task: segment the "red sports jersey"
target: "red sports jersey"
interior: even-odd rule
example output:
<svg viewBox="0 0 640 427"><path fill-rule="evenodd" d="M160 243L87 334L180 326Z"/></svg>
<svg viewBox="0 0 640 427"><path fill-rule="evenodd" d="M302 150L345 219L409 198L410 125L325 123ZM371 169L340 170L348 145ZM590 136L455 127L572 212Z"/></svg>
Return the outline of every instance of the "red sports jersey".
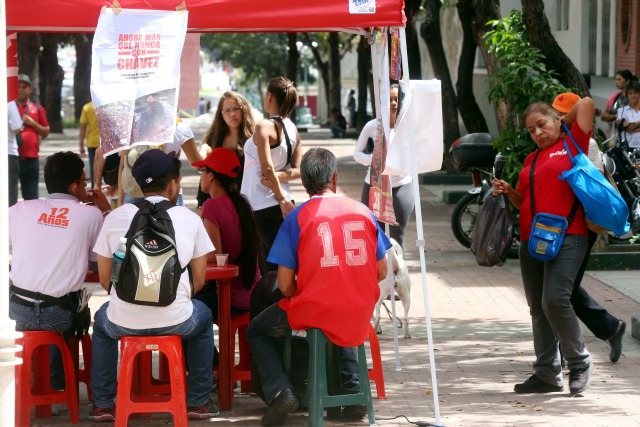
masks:
<svg viewBox="0 0 640 427"><path fill-rule="evenodd" d="M280 307L287 312L289 323L292 329L320 328L332 342L338 345L348 347L362 344L367 337L372 311L380 293L377 277L377 261L383 257L390 244L368 208L362 204L343 196L332 195L312 198L288 215L280 229L269 256L268 261L297 271L297 290L293 296L280 301Z"/></svg>

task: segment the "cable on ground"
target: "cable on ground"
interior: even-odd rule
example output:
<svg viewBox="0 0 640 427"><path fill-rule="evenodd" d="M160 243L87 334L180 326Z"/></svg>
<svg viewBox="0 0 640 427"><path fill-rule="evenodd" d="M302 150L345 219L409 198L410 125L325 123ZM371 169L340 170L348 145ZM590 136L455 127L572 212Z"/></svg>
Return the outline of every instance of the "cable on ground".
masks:
<svg viewBox="0 0 640 427"><path fill-rule="evenodd" d="M390 418L382 418L376 417L376 420L383 421L387 421L394 420L398 418L403 418L409 423L415 425L419 427L447 427L443 425L444 424L439 425L431 423L424 421L412 421L408 419L405 415L400 415Z"/></svg>

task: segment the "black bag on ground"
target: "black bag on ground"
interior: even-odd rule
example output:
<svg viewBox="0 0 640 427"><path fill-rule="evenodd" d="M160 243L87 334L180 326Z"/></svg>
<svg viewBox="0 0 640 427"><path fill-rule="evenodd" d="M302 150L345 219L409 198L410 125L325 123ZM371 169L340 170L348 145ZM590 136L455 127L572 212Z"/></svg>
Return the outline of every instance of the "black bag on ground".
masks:
<svg viewBox="0 0 640 427"><path fill-rule="evenodd" d="M513 242L514 222L511 213L507 205L506 195L500 194L494 197L489 190L479 211L471 236L471 250L475 254L477 263L482 266L488 266L503 265Z"/></svg>
<svg viewBox="0 0 640 427"><path fill-rule="evenodd" d="M121 267L115 287L117 296L123 301L133 304L150 306L165 307L169 305L175 300L181 276L185 269L180 267L175 239L175 231L167 210L175 205L166 200L155 204L144 199L133 203L139 208L134 217L126 236L126 254Z"/></svg>

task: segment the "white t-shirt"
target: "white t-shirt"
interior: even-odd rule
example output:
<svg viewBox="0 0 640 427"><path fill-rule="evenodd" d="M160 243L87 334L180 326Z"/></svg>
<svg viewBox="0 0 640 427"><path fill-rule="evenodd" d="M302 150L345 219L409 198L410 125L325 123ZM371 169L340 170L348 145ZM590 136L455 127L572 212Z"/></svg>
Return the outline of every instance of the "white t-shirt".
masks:
<svg viewBox="0 0 640 427"><path fill-rule="evenodd" d="M151 148L160 148L166 153L177 152L176 158L180 155L182 145L190 139L194 138L193 132L189 126L183 122L179 122L176 126L174 137L172 143L166 143L161 146L151 146L145 145L139 146L135 146L123 153L126 157L122 173L123 187L126 193L133 197L140 198L145 196L132 175L131 170L135 162L140 155Z"/></svg>
<svg viewBox="0 0 640 427"><path fill-rule="evenodd" d="M245 161L244 162L244 171L241 189L241 193L247 198L253 209L255 211L278 205L278 202L272 190L261 183L262 172L258 155L258 150L252 135L246 142L244 146ZM291 164L287 165L287 143L283 133L279 146L270 149L273 166L275 171L285 170L291 168ZM292 157L297 143L297 130L295 125L290 119L286 118L282 120L290 140ZM293 196L288 183L280 183L284 197L288 200L293 200Z"/></svg>
<svg viewBox="0 0 640 427"><path fill-rule="evenodd" d="M635 123L640 122L640 110L635 110L631 107L627 105L617 110L617 120L626 119L630 123ZM635 132L624 132L623 137L627 139L630 148L640 148L640 130Z"/></svg>
<svg viewBox="0 0 640 427"><path fill-rule="evenodd" d="M110 321L120 326L135 329L143 329L165 327L179 324L191 317L193 308L191 301L191 289L187 270L181 276L175 301L167 307L156 307L131 304L120 300L114 289L110 294L109 306L107 311L107 315ZM215 250L201 220L196 214L184 207L177 206L167 210L174 226L179 261L182 268L186 267L191 260L205 255ZM126 235L132 220L138 209L134 204L126 204L114 210L106 217L93 251L99 255L111 259L119 244L119 239ZM167 199L161 196L146 197L153 204Z"/></svg>
<svg viewBox="0 0 640 427"><path fill-rule="evenodd" d="M80 289L85 279L89 261L96 261L96 256L92 250L103 222L102 213L96 207L81 204L74 196L55 192L45 199L22 201L9 208L9 235L12 248L12 264L10 276L15 286L55 297L59 297Z"/></svg>
<svg viewBox="0 0 640 427"><path fill-rule="evenodd" d="M377 118L366 123L362 130L356 143L353 158L359 163L368 167L365 182L370 185L370 166L372 157L372 153L363 153L367 146L367 142L368 138L373 138L374 142L377 134ZM390 175L390 179L392 188L395 188L413 181L411 175ZM395 134L394 129L391 129L390 134L390 140L392 140Z"/></svg>
<svg viewBox="0 0 640 427"><path fill-rule="evenodd" d="M7 102L8 118L8 155L19 156L18 149L16 139L16 135L12 132L23 127L23 122L20 115L15 101Z"/></svg>

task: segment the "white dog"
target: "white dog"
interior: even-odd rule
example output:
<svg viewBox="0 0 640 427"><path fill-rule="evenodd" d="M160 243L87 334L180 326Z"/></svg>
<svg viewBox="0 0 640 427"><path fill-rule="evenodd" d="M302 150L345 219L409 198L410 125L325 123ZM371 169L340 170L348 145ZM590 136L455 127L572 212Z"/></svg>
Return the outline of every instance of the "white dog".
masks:
<svg viewBox="0 0 640 427"><path fill-rule="evenodd" d="M372 322L377 333L381 333L380 320L380 310L383 302L389 294L389 282L392 281L395 292L402 302L404 310L404 319L403 323L404 329L404 338L411 338L409 330L409 319L408 315L411 299L410 294L411 282L407 266L404 260L402 248L394 239L390 239L393 246L386 252L390 258L393 271L388 274L386 278L379 283L380 287L380 297L376 304Z"/></svg>

